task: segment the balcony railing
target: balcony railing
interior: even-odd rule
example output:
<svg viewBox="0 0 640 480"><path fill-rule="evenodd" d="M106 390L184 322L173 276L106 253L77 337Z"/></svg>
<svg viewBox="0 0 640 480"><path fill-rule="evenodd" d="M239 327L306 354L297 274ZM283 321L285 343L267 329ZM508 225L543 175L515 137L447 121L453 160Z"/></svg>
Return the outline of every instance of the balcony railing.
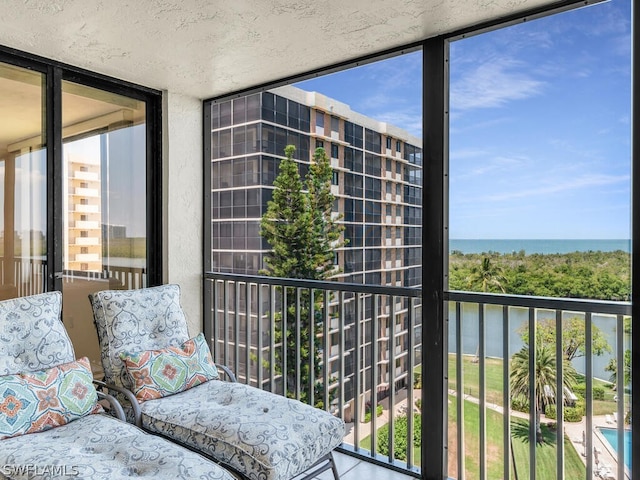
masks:
<svg viewBox="0 0 640 480"><path fill-rule="evenodd" d="M630 303L497 295L446 291L448 310L449 393L448 430L448 477L461 479L514 478L540 478L551 470L552 478L570 478L578 470L580 478L630 478L623 447L616 451L603 437L601 426L611 427L618 445L625 445L625 417L631 401L621 373L603 401L598 397L609 374L602 374L605 359L624 365L625 342L624 319L632 313ZM349 427L342 450L366 460L419 477L420 449L414 447L420 422L421 296L419 289L214 273L205 274L205 333L212 343L215 360L236 370L239 380L281 394L308 401L343 417ZM553 384L544 389L551 404L553 391L565 392L564 399L575 396L564 388L563 327L572 317L578 317L584 326L584 355L572 361L584 383L584 414L581 423L568 422L563 408L558 408L553 423L543 416L546 446L537 448L535 407L521 413L510 409L515 398L510 383L512 356L524 346L523 334L528 334L535 352L536 329L544 321L554 321L557 333L551 342L556 361ZM607 359L592 354L597 330L613 344ZM528 371L528 398L537 397L535 353L529 356ZM314 320L315 337L305 337L304 331L310 317ZM549 447L554 459L548 466ZM378 404L382 406L382 415L377 416ZM426 385L439 379L424 379ZM282 341L285 331L290 341Z"/></svg>
<svg viewBox="0 0 640 480"><path fill-rule="evenodd" d="M14 257L10 259L5 257L0 257L0 298L4 299L37 294L45 292L48 272L46 259L36 257ZM133 267L125 267L110 265L102 265L101 271L83 271L68 269L63 271L63 281L69 283L77 279L99 280L104 279L111 279L113 283L111 288L126 289L135 289L147 286L147 274L145 268Z"/></svg>
<svg viewBox="0 0 640 480"><path fill-rule="evenodd" d="M623 370L625 349L630 347L630 333L625 333L624 318L631 315L631 303L454 292L447 292L449 310L449 476L453 478L536 478L599 478L620 479L631 478L629 469L625 466L629 453L625 454L626 414L630 407L630 393L625 388ZM577 418L565 418L565 409L555 405L556 418L547 423L549 434L555 429L555 438L544 437L545 447L536 442L536 410L532 402L524 415L510 408L514 399L511 389L513 355L527 345L526 338L534 340L528 351L528 399L536 399L541 387L548 401L553 404L558 396L566 402L584 402L584 413ZM585 339L582 348L571 363L584 382L584 401L564 386L566 349L570 339L576 344ZM536 359L536 340L550 343L555 361L555 385L540 385L535 372L544 367ZM554 327L555 336L542 338L535 333L543 322ZM611 373L604 368L611 359L619 368L615 383L606 385ZM568 323L576 319L580 328L568 330ZM575 337L562 339L565 329ZM614 439L606 440L604 433L605 428ZM516 437L521 439L519 448L513 445ZM603 346L603 341L612 348L610 353ZM565 392L560 397L552 392ZM550 458L555 465L549 466Z"/></svg>
<svg viewBox="0 0 640 480"><path fill-rule="evenodd" d="M414 431L418 431L419 416L406 414L417 410L416 399L420 394L414 387L414 375L421 346L410 333L421 328L421 293L420 289L214 273L207 273L206 277L205 314L205 333L212 343L215 360L233 368L239 380L279 394L301 399L324 408L345 419L349 429L342 448L351 454L417 476L419 456L413 446ZM406 437L400 444L405 446L402 452L393 431L401 416L406 417ZM380 336L382 322L396 322L398 328L390 328L384 342ZM313 318L315 336L305 336L305 328ZM401 339L407 350L398 355L396 339ZM289 341L282 341L284 331L288 332ZM383 414L377 417L378 404L382 406ZM380 360L388 361L388 369L380 364Z"/></svg>

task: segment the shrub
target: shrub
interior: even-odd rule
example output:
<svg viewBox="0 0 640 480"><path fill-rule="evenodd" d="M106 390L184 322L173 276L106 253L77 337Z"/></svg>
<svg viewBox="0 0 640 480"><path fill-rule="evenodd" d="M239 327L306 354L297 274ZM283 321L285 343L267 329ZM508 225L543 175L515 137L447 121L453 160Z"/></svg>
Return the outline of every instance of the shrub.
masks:
<svg viewBox="0 0 640 480"><path fill-rule="evenodd" d="M529 413L529 403L526 399L520 398L513 398L511 402L511 407L513 410L525 413Z"/></svg>
<svg viewBox="0 0 640 480"><path fill-rule="evenodd" d="M556 405L552 404L550 404L545 407L545 414L546 418L554 420L557 418L557 414Z"/></svg>
<svg viewBox="0 0 640 480"><path fill-rule="evenodd" d="M593 394L593 399L596 400L604 400L605 396L605 392L604 388L598 386L594 386L592 390Z"/></svg>
<svg viewBox="0 0 640 480"><path fill-rule="evenodd" d="M406 414L396 418L394 425L394 448L395 458L402 461L406 461L407 457L407 442L408 420ZM389 424L385 424L379 429L377 434L378 450L381 455L385 456L389 456ZM420 448L421 443L421 420L422 416L419 414L414 414L413 435L412 447Z"/></svg>
<svg viewBox="0 0 640 480"><path fill-rule="evenodd" d="M579 422L582 420L583 414L582 410L577 408L571 407L567 407L569 408L565 408L564 415L564 420L567 422Z"/></svg>
<svg viewBox="0 0 640 480"><path fill-rule="evenodd" d="M581 422L584 413L581 407L564 407L564 421L569 422ZM557 418L557 412L556 405L547 405L545 409L545 415L547 419L556 420Z"/></svg>
<svg viewBox="0 0 640 480"><path fill-rule="evenodd" d="M593 400L605 400L605 388L598 386L593 386L592 390ZM574 386L572 390L579 398L584 399L586 395L586 384L581 383Z"/></svg>
<svg viewBox="0 0 640 480"><path fill-rule="evenodd" d="M414 380L413 387L416 389L421 389L422 387L422 377L420 372L415 372L414 375Z"/></svg>
<svg viewBox="0 0 640 480"><path fill-rule="evenodd" d="M364 423L369 423L371 420L371 411L368 407L365 413ZM383 409L382 405L377 405L376 408L376 416L378 417L383 414Z"/></svg>

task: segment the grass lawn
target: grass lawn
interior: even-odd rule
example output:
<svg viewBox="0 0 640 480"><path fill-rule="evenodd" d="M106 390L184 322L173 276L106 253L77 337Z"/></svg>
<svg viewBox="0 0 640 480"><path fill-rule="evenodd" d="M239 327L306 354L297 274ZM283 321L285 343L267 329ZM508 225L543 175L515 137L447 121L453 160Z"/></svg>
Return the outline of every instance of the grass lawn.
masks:
<svg viewBox="0 0 640 480"><path fill-rule="evenodd" d="M486 398L488 404L503 405L502 397L503 393L502 371L503 365L503 359L485 358ZM474 397L479 397L479 363L473 363L473 356L463 356L463 363L464 393ZM593 415L599 415L611 414L616 408L616 404L612 397L616 394L611 388L611 384L599 379L593 379L593 387L603 387L605 394L605 400L594 400L593 405ZM457 377L456 366L456 358L455 354L449 354L448 368L449 378L448 382L449 388L455 390ZM579 375L578 380L584 380L584 377Z"/></svg>
<svg viewBox="0 0 640 480"><path fill-rule="evenodd" d="M551 479L556 478L556 431L543 424L541 428L543 434L544 442L536 446L536 478ZM512 447L518 473L518 478L528 478L530 461L528 436L529 422L514 418L511 423L512 435ZM565 435L564 445L565 453L564 478L571 479L585 478L586 468L571 442Z"/></svg>
<svg viewBox="0 0 640 480"><path fill-rule="evenodd" d="M503 440L503 415L488 408L486 430L487 478L494 479L502 478L504 457ZM472 480L480 477L479 472L480 459L479 430L479 405L465 400L465 478ZM528 421L512 418L511 422L513 455L519 479L528 478L529 462ZM544 442L536 447L536 468L537 478L550 479L555 478L556 458L556 442L555 431L543 425ZM448 421L449 437L449 476L453 478L457 477L457 423L456 397L449 396L449 417ZM574 447L569 440L565 437L565 467L564 478L585 478L586 469ZM360 447L370 451L371 440L368 436L360 442ZM414 451L414 460L419 467L420 449L416 447ZM512 478L516 477L512 472Z"/></svg>
<svg viewBox="0 0 640 480"><path fill-rule="evenodd" d="M420 467L421 455L420 446L414 446L413 455L413 464ZM360 443L360 447L369 451L371 450L371 436L366 436ZM376 452L379 453L381 452Z"/></svg>

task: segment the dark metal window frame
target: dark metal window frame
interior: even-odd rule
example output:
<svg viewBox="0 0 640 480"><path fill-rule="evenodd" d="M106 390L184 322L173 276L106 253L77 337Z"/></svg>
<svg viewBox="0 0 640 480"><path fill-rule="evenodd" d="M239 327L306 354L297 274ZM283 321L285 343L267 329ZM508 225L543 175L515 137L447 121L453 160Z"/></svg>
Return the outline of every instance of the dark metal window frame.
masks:
<svg viewBox="0 0 640 480"><path fill-rule="evenodd" d="M80 68L0 45L0 62L20 67L44 74L43 91L43 109L45 117L45 127L43 133L46 139L47 153L47 261L48 265L46 287L48 291L62 290L62 278L56 278L55 272L62 272L63 268L63 234L62 161L62 81L65 80L136 99L145 103L146 123L146 186L147 281L150 286L161 284L163 280L162 243L162 95L160 91L89 71Z"/></svg>
<svg viewBox="0 0 640 480"><path fill-rule="evenodd" d="M204 212L210 211L211 189L209 132L210 128L209 105L305 80L421 50L423 54L423 195L422 203L423 221L422 227L423 265L430 265L429 269L423 269L422 287L423 325L430 327L422 329L422 360L423 376L443 380L422 391L423 414L422 444L430 447L422 449L421 466L421 479L447 479L448 455L446 433L447 390L446 353L447 324L445 298L447 281L448 223L448 206L449 44L456 40L596 3L603 0L563 0L549 5L487 22L395 49L379 52L301 74L287 77L203 101L203 126ZM640 119L640 94L636 79L640 77L640 33L640 7L632 7L633 54L632 117ZM640 466L640 394L632 397L632 463ZM640 277L640 221L632 220L632 280ZM632 211L640 212L640 168L632 168ZM209 221L203 221L204 252L203 265L208 265L211 245ZM635 158L640 158L640 133L632 128L632 166L636 166ZM632 317L640 320L640 289L632 289ZM204 310L211 310L211 293L204 284ZM640 352L640 335L632 335L632 352ZM640 391L640 375L634 375L632 382L632 391ZM633 355L632 369L640 371L640 355Z"/></svg>

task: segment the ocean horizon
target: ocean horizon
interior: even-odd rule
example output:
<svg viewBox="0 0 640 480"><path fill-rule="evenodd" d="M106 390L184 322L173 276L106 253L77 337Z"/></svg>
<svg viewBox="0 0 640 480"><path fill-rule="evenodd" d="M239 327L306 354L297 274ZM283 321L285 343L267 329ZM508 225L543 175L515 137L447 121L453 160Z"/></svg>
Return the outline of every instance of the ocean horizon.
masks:
<svg viewBox="0 0 640 480"><path fill-rule="evenodd" d="M631 252L631 239L625 239L450 239L450 252L459 251L466 254L494 252L504 254L517 253L523 250L527 254L562 254L576 252L598 251L609 252L620 250L629 253Z"/></svg>

